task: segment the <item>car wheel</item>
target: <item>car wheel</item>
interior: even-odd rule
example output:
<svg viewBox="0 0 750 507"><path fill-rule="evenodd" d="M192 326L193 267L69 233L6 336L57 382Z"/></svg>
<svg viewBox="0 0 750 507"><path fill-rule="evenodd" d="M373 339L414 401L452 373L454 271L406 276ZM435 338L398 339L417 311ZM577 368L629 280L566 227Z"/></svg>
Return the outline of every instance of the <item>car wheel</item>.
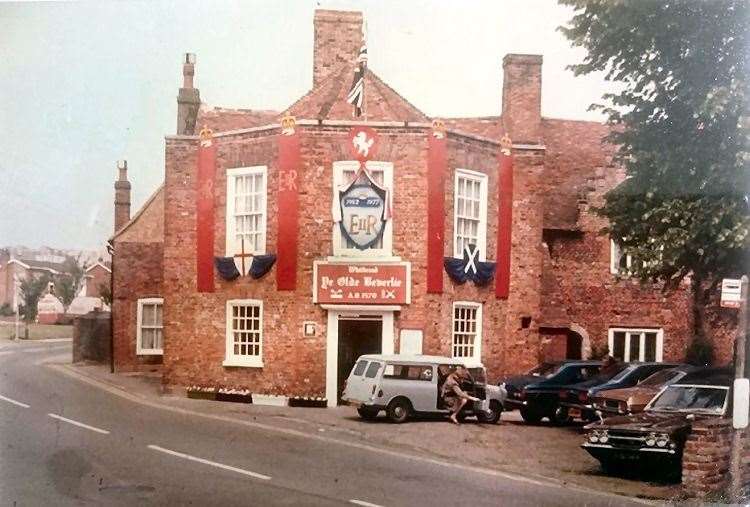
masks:
<svg viewBox="0 0 750 507"><path fill-rule="evenodd" d="M567 408L563 407L557 407L549 416L550 421L554 424L560 426L569 424L571 421Z"/></svg>
<svg viewBox="0 0 750 507"><path fill-rule="evenodd" d="M496 400L492 400L490 403L489 410L488 412L478 412L477 417L478 421L483 423L494 424L500 420L503 409L502 405Z"/></svg>
<svg viewBox="0 0 750 507"><path fill-rule="evenodd" d="M397 398L390 403L387 408L387 415L390 421L394 423L402 423L407 420L411 413L411 405L408 400L401 398Z"/></svg>
<svg viewBox="0 0 750 507"><path fill-rule="evenodd" d="M363 407L358 407L357 411L360 417L367 420L372 420L376 418L379 412L380 411L369 408Z"/></svg>
<svg viewBox="0 0 750 507"><path fill-rule="evenodd" d="M541 420L542 416L536 412L526 407L521 407L519 411L524 422L531 424L538 424Z"/></svg>

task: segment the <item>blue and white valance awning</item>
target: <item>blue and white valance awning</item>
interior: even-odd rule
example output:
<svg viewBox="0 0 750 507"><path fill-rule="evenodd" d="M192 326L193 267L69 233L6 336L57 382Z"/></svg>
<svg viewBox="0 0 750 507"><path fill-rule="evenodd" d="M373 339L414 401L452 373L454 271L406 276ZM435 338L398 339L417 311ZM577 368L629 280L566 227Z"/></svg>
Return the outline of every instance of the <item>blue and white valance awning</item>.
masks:
<svg viewBox="0 0 750 507"><path fill-rule="evenodd" d="M496 263L480 261L478 248L471 244L464 247L463 258L459 259L451 257L444 257L444 266L447 273L452 280L458 284L462 284L469 280L473 281L476 285L481 286L487 285L493 278L495 273Z"/></svg>

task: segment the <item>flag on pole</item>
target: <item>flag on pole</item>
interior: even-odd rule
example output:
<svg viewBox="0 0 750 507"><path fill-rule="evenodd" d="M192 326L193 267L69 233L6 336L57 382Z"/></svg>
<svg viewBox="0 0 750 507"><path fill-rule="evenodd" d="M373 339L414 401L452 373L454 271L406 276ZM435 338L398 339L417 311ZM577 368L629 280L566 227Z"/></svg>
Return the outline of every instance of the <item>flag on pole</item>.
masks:
<svg viewBox="0 0 750 507"><path fill-rule="evenodd" d="M354 106L353 117L359 117L362 115L362 111L364 104L364 83L367 64L367 49L365 40L363 40L359 55L357 59L357 65L354 71L354 78L349 92L347 97L347 101Z"/></svg>

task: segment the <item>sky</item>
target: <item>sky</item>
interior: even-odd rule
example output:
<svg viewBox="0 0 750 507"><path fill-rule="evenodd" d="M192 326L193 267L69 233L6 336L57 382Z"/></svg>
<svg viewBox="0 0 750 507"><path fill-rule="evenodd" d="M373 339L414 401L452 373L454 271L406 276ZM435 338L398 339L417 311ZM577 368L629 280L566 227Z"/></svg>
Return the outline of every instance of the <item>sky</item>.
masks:
<svg viewBox="0 0 750 507"><path fill-rule="evenodd" d="M6 3L0 3L0 246L13 246L100 249L112 232L116 160L127 159L132 190L132 215L158 187L164 179L164 136L176 133L176 95L181 82L181 55L188 51L197 54L195 82L203 102L211 106L282 110L310 89L312 82L313 15L316 8L363 11L367 23L369 67L426 114L437 117L498 115L501 109L502 57L508 53L543 54L542 114L547 117L602 121L600 114L586 110L613 86L600 75L576 77L565 66L580 62L586 53L574 47L555 29L572 17L572 11L552 1L398 1L394 0L182 1L47 3Z"/></svg>

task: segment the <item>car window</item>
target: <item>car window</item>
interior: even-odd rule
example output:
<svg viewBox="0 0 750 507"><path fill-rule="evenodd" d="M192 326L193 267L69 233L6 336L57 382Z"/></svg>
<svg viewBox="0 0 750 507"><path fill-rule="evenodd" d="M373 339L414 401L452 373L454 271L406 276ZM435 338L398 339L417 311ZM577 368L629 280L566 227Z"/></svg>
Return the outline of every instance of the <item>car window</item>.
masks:
<svg viewBox="0 0 750 507"><path fill-rule="evenodd" d="M366 371L365 377L368 378L375 378L381 366L381 364L377 362L371 362L369 366Z"/></svg>
<svg viewBox="0 0 750 507"><path fill-rule="evenodd" d="M384 371L384 378L393 378L411 380L416 380L431 381L433 377L432 365L394 365L388 364Z"/></svg>
<svg viewBox="0 0 750 507"><path fill-rule="evenodd" d="M663 385L667 383L672 380L680 374L678 371L670 370L663 370L652 374L643 380L640 384L641 386L652 387L658 387Z"/></svg>
<svg viewBox="0 0 750 507"><path fill-rule="evenodd" d="M368 362L364 360L359 360L356 365L354 369L352 375L357 376L362 376L365 370L368 363Z"/></svg>
<svg viewBox="0 0 750 507"><path fill-rule="evenodd" d="M658 411L673 411L702 412L715 414L719 415L723 413L725 402L729 392L728 388L709 386L673 385L666 388L658 397L653 400L650 409Z"/></svg>

